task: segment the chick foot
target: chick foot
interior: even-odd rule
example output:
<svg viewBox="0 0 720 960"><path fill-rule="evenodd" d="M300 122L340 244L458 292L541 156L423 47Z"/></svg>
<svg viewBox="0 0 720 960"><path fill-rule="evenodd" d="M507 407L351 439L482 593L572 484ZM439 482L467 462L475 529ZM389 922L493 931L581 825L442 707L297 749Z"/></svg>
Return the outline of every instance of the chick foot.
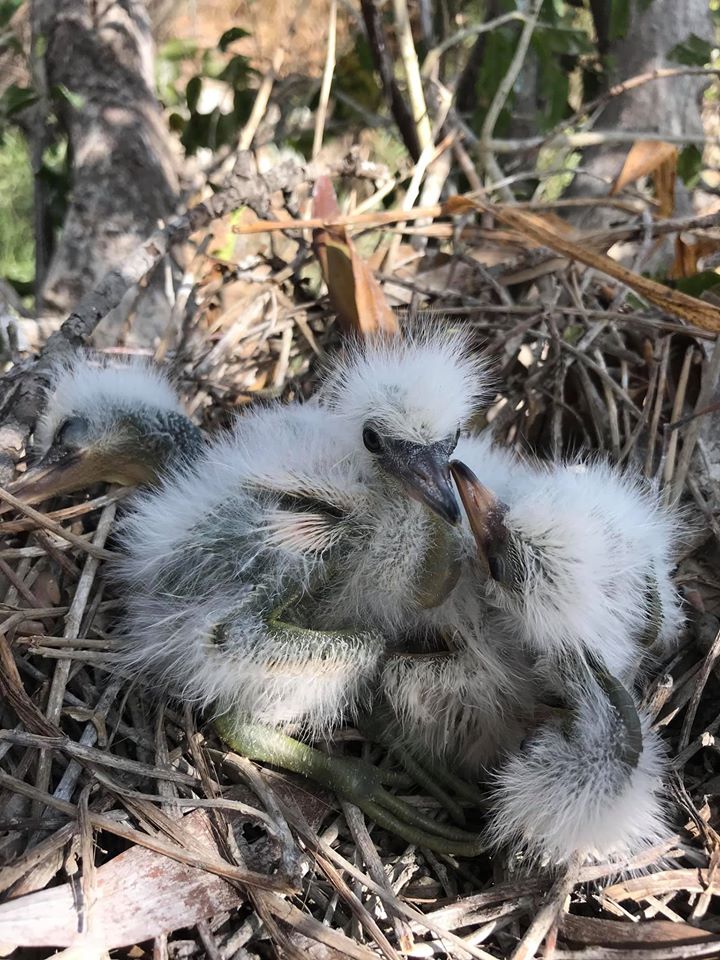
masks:
<svg viewBox="0 0 720 960"><path fill-rule="evenodd" d="M414 845L425 847L437 853L468 857L477 856L487 848L485 842L478 836L461 829L436 822L390 792L386 787L399 781L394 771L383 771L360 759L344 757L331 757L275 729L226 713L214 721L218 734L230 748L249 759L271 764L312 779L353 803L380 826Z"/></svg>
<svg viewBox="0 0 720 960"><path fill-rule="evenodd" d="M485 804L484 794L477 786L466 781L456 775L446 766L436 760L429 762L421 762L408 749L400 726L389 704L383 701L375 704L372 711L361 715L357 725L366 738L386 747L414 781L438 801L457 825L464 828L466 820L464 810L458 801L464 801L476 807L483 808Z"/></svg>

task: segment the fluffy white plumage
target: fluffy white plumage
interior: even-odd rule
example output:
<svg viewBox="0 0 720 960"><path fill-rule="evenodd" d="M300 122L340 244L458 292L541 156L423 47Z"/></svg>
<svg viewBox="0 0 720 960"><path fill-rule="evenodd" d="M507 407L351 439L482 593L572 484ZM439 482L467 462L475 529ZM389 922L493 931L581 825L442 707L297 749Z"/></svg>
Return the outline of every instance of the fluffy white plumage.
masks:
<svg viewBox="0 0 720 960"><path fill-rule="evenodd" d="M557 721L549 721L526 740L522 747L494 772L491 795L492 813L487 833L495 844L509 847L512 854L522 853L528 862L565 862L576 852L588 858L614 861L621 867L643 850L653 846L669 836L662 794L662 777L665 771L665 751L656 733L650 731L648 718L643 717L643 748L637 765L633 770L618 762L618 740L621 735L617 716L597 690L586 688L573 699L576 704L572 735L565 733Z"/></svg>
<svg viewBox="0 0 720 960"><path fill-rule="evenodd" d="M566 664L590 657L631 689L644 657L663 654L676 642L683 616L671 575L680 526L677 512L662 507L657 493L640 479L599 461L548 466L517 460L494 448L487 435L461 441L456 453L506 506L502 519L508 536L503 546L504 581L498 582L476 568L474 585L488 606L487 622L533 657L537 699L561 697L574 712L571 734L551 722L531 732L521 747L496 768L490 834L495 843L524 848L531 859L568 860L575 852L622 861L668 835L660 795L665 762L661 745L645 717L642 752L636 769L630 770L619 760L616 748L620 727L615 707L597 685L568 683Z"/></svg>
<svg viewBox="0 0 720 960"><path fill-rule="evenodd" d="M328 373L316 403L263 408L243 417L233 432L212 442L191 462L171 470L157 490L139 495L124 525L125 557L118 570L128 601L125 664L140 676L219 712L230 709L261 723L325 732L379 688L394 710L409 748L426 749L471 775L495 767L491 835L496 843L523 847L532 858L563 860L574 854L623 857L663 833L663 818L658 796L663 765L660 743L648 730L636 769L618 764L613 746L619 727L612 703L591 685L569 689L554 666L589 653L630 686L651 632L660 651L671 643L683 618L670 577L677 524L643 485L600 463L546 467L526 463L493 446L488 435L460 440L456 453L508 507L504 517L517 563L512 588L481 575L469 527L453 529L411 496L396 470L362 444L368 421L400 444L437 445L449 451L487 389L487 373L461 336L435 328L410 340L382 339L356 344ZM115 412L179 411L179 404L165 379L145 364L92 368L80 363L58 373L48 414L37 430L38 444L49 445L63 418L80 415L102 430ZM537 727L537 710L546 697L566 697L574 718L569 734L551 723ZM459 579L442 583L430 610L425 602L428 573L441 582L445 569L458 566ZM402 655L410 634L425 654Z"/></svg>
<svg viewBox="0 0 720 960"><path fill-rule="evenodd" d="M142 413L151 417L158 412L183 414L183 409L175 391L161 370L146 360L134 358L127 360L93 357L84 353L79 353L68 362L60 364L51 372L47 404L34 432L35 452L41 456L48 451L60 426L71 417L80 416L90 421L96 433L107 424L112 424L122 412Z"/></svg>
<svg viewBox="0 0 720 960"><path fill-rule="evenodd" d="M517 547L523 574L518 584L508 586L488 578L485 589L488 600L506 611L517 637L543 655L562 657L581 647L601 659L611 673L628 683L634 682L638 667L652 645L654 654L661 656L676 639L682 620L680 601L671 579L680 527L673 513L663 508L655 491L639 478L597 461L547 467L519 465L510 489L498 494L509 506L503 520ZM469 444L457 454L472 466L484 462Z"/></svg>
<svg viewBox="0 0 720 960"><path fill-rule="evenodd" d="M426 384L422 379L403 380L409 366L420 372L416 350L426 359L435 341L444 384L462 382L467 396L457 410L466 417L479 390L479 370L455 336L450 350L440 331L419 346L385 341L356 348L321 393L322 404L266 407L241 419L234 433L210 444L200 458L172 473L156 491L140 496L124 527L125 558L119 571L131 599L126 624L125 662L152 681L165 684L189 699L224 710L232 708L260 722L296 723L320 733L351 709L377 669L384 644L417 623L421 612L414 595L429 550L436 542L438 525L425 506L410 497L403 483L369 454L361 440L367 417L385 413L378 395L349 403L337 383L369 383L376 367L383 371L382 383L397 385L383 425L400 441L425 444L454 435L460 425L439 408L439 423L431 423ZM291 611L278 616L292 625L272 623L274 607L293 600ZM310 664L319 661L325 666L322 675L312 677ZM304 602L312 609L307 623L298 621ZM210 622L211 610L217 611L215 628ZM217 624L221 624L222 642L217 641ZM402 420L392 418L402 408Z"/></svg>
<svg viewBox="0 0 720 960"><path fill-rule="evenodd" d="M126 553L119 572L131 595L125 625L126 641L123 659L130 667L187 699L221 711L233 708L261 723L302 724L320 733L351 708L378 659L382 642L368 633L323 638L268 624L280 602L302 595L325 578L325 558L339 533L338 520L329 513L301 509L308 492L326 507L347 513L362 490L347 465L347 453L339 436L317 429L323 416L315 406L284 408L276 405L248 415L234 433L212 443L200 458L167 478L156 491L139 497L122 530ZM316 660L327 668L320 674L311 667ZM311 477L323 477L322 490Z"/></svg>
<svg viewBox="0 0 720 960"><path fill-rule="evenodd" d="M471 350L467 334L432 325L402 337L385 337L357 342L348 349L344 358L332 368L320 391L320 401L339 416L346 419L349 430L358 430L356 439L359 445L361 427L366 419L375 417L381 420L390 434L421 443L438 441L450 436L467 423L474 410L488 396L489 376L487 363Z"/></svg>
<svg viewBox="0 0 720 960"><path fill-rule="evenodd" d="M482 611L463 634L456 634L450 651L439 655L429 653L389 655L383 667L380 686L398 721L400 735L406 748L420 759L429 755L472 780L476 779L507 753L518 749L530 723L537 690L531 671L521 652L513 661L505 635L492 631Z"/></svg>

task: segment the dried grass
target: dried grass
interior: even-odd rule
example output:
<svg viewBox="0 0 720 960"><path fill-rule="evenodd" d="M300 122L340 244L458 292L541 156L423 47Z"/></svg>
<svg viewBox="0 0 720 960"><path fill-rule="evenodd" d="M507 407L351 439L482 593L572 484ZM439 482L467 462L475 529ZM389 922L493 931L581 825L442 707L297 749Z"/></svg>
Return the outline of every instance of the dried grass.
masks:
<svg viewBox="0 0 720 960"><path fill-rule="evenodd" d="M0 522L3 620L0 635L4 698L0 704L0 888L7 900L0 908L0 944L53 942L90 957L123 945L117 956L242 958L267 955L271 944L286 956L532 957L542 948L564 958L720 956L720 928L711 898L719 892L715 797L720 791L717 736L720 724L717 484L719 461L711 416L693 417L716 400L720 352L712 335L642 303L606 276L524 241L520 231L488 232L486 221L468 219L413 227L412 242L395 243L393 272L379 274L388 299L414 314L421 310L477 331L477 346L493 355L501 387L486 416L500 444L554 459L592 448L655 477L668 500L683 499L693 520L676 578L688 602L691 624L678 654L647 682L646 695L672 754L678 835L661 871L645 873L649 858L627 865L637 876L623 881L608 864L526 874L500 858L459 861L407 846L312 784L227 755L208 724L178 703L162 703L113 674L113 621L122 602L103 573L119 502L113 491L57 504L44 513L26 509ZM231 262L209 254L226 235L210 240L205 229L192 238L185 294L178 294L174 325L152 352L169 359L195 420L213 431L258 398L308 396L314 388L320 357L340 339L310 253L309 236L298 231L240 239ZM372 181L351 177L342 184L358 205L396 173L387 170ZM305 207L309 187L302 183L282 208L276 195L275 215L294 216ZM380 760L383 752L340 730L337 745ZM367 256L393 238L375 230L357 241ZM435 800L418 794L410 801L431 810ZM639 220L624 213L629 229Z"/></svg>

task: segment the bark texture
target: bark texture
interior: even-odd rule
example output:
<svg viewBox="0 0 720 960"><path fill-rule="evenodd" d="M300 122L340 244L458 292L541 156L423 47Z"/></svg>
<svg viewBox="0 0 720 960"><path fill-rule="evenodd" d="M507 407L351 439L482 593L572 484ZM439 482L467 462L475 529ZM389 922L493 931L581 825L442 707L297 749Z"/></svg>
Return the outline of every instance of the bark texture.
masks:
<svg viewBox="0 0 720 960"><path fill-rule="evenodd" d="M679 66L668 58L669 52L692 33L712 41L713 31L707 0L653 0L649 3L630 0L631 16L629 27L624 37L609 40L610 0L590 0L600 47L606 59L608 88L617 82L664 67ZM701 107L702 91L708 80L694 76L681 76L668 79L652 81L610 100L594 130L652 132L703 138ZM572 194L597 197L607 194L608 186L620 171L629 148L629 144L607 144L585 152L582 165L588 172L575 177ZM689 212L689 199L679 190L677 215ZM597 217L597 210L588 215Z"/></svg>
<svg viewBox="0 0 720 960"><path fill-rule="evenodd" d="M71 96L55 96L60 119L68 134L72 160L73 183L68 212L41 294L47 308L66 313L96 284L109 268L122 262L176 207L177 183L170 138L154 93L154 51L147 12L141 0L62 0L35 0L33 8L33 33L44 52L43 65L48 93L67 88Z"/></svg>

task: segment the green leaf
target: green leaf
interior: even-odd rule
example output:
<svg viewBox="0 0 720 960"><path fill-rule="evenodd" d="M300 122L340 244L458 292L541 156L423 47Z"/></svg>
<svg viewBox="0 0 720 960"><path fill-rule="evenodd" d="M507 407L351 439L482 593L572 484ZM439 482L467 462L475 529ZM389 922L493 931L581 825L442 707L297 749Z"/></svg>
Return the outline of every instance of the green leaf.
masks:
<svg viewBox="0 0 720 960"><path fill-rule="evenodd" d="M223 33L218 43L218 47L222 52L226 51L228 46L233 42L244 37L249 36L249 33L240 27L232 27Z"/></svg>
<svg viewBox="0 0 720 960"><path fill-rule="evenodd" d="M692 34L672 49L668 54L669 58L686 66L704 66L711 61L713 47L711 43L695 34Z"/></svg>
<svg viewBox="0 0 720 960"><path fill-rule="evenodd" d="M678 156L676 168L678 174L689 189L693 189L698 183L702 169L702 153L696 145L688 145L681 150Z"/></svg>
<svg viewBox="0 0 720 960"><path fill-rule="evenodd" d="M669 285L682 292L698 297L705 291L717 287L720 282L720 274L712 270L707 270L699 273L691 277L678 279L674 281Z"/></svg>
<svg viewBox="0 0 720 960"><path fill-rule="evenodd" d="M219 114L217 120L214 133L215 141L215 146L226 145L235 142L241 125L239 124L234 112L230 114Z"/></svg>
<svg viewBox="0 0 720 960"><path fill-rule="evenodd" d="M37 59L41 59L46 55L48 44L48 38L42 34L35 37L33 44L34 54Z"/></svg>
<svg viewBox="0 0 720 960"><path fill-rule="evenodd" d="M585 329L581 324L570 324L563 330L562 339L573 346L579 342L585 330Z"/></svg>
<svg viewBox="0 0 720 960"><path fill-rule="evenodd" d="M195 41L182 39L172 39L163 44L158 51L158 57L162 59L173 61L179 61L192 58L198 53L198 46Z"/></svg>
<svg viewBox="0 0 720 960"><path fill-rule="evenodd" d="M533 45L539 49L576 56L585 55L591 56L595 51L595 49L586 32L578 29L555 28L536 29L532 39Z"/></svg>
<svg viewBox="0 0 720 960"><path fill-rule="evenodd" d="M63 84L58 84L53 87L51 91L54 95L64 100L68 103L76 110L81 111L85 105L86 101L85 96L76 92L70 90Z"/></svg>
<svg viewBox="0 0 720 960"><path fill-rule="evenodd" d="M0 0L0 27L7 26L14 15L22 4L23 0Z"/></svg>
<svg viewBox="0 0 720 960"><path fill-rule="evenodd" d="M181 135L185 129L187 122L183 116L177 112L173 112L169 115L168 122L170 130Z"/></svg>
<svg viewBox="0 0 720 960"><path fill-rule="evenodd" d="M238 127L243 126L249 118L255 99L255 93L248 88L233 91L233 115Z"/></svg>
<svg viewBox="0 0 720 960"><path fill-rule="evenodd" d="M217 78L234 88L245 86L249 75L251 71L250 63L247 57L237 55L232 57Z"/></svg>
<svg viewBox="0 0 720 960"><path fill-rule="evenodd" d="M200 72L203 76L211 78L218 78L225 68L226 65L225 58L219 57L213 49L209 49L203 52L201 63Z"/></svg>
<svg viewBox="0 0 720 960"><path fill-rule="evenodd" d="M0 114L9 117L19 112L38 100L38 96L35 90L30 87L22 87L16 84L11 84L5 89L0 97Z"/></svg>
<svg viewBox="0 0 720 960"><path fill-rule="evenodd" d="M537 58L538 79L537 90L538 105L542 111L537 123L540 130L546 130L553 127L571 112L568 101L569 91L569 75L577 62L577 54L583 52L581 41L582 35L576 32L556 29L545 29L536 33L532 39L532 46Z"/></svg>
<svg viewBox="0 0 720 960"><path fill-rule="evenodd" d="M181 137L181 141L186 150L190 154L196 153L197 149L209 145L211 132L214 127L216 120L215 112L208 114L193 113L186 125Z"/></svg>
<svg viewBox="0 0 720 960"><path fill-rule="evenodd" d="M514 54L517 42L518 30L510 26L495 30L488 34L482 63L479 70L476 89L477 93L477 106L473 126L479 129L483 118L492 100L501 78L505 76ZM502 135L506 131L513 104L515 94L511 93L506 106L501 113L496 126L496 134Z"/></svg>
<svg viewBox="0 0 720 960"><path fill-rule="evenodd" d="M630 0L610 0L609 27L609 39L612 40L624 37L627 33L630 24L631 12L631 5Z"/></svg>

